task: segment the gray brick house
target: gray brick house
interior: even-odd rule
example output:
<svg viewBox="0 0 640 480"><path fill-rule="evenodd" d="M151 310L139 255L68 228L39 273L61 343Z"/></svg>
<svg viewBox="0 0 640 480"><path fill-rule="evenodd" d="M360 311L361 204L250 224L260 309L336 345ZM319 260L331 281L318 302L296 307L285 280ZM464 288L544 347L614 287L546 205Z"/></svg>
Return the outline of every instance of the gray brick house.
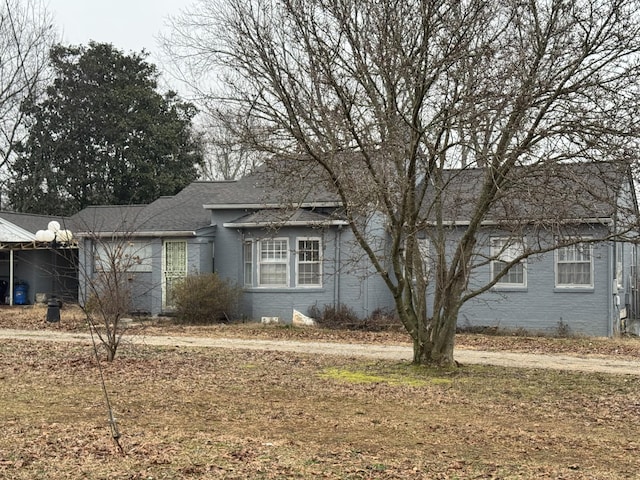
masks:
<svg viewBox="0 0 640 480"><path fill-rule="evenodd" d="M293 308L307 314L311 307L346 305L363 319L378 310L394 310L391 295L363 255L341 213L341 205L332 194L314 186L304 190L304 178L277 179L260 173L233 182L195 182L173 197L164 197L146 206L110 207L89 207L72 218L79 247L80 295L83 299L83 275L90 276L100 267L101 245L126 239L124 248L139 261L129 270L135 310L158 316L171 311L171 286L186 275L213 272L242 286L243 292L239 315L256 321L263 317L277 317L286 322L291 321ZM521 197L500 204L485 222L469 281L470 287L491 282L497 265L512 258L529 242L545 243L549 252L529 256L487 289L464 305L459 318L459 327L493 327L552 333L561 328L577 334L610 336L625 328L637 314L636 250L634 244L609 241L590 242L616 229L620 210L610 207L620 201L637 208L627 175L615 175L604 183L591 183L600 194L596 198L620 196L611 203L599 202L581 184L579 195L572 186L558 184L556 199L547 187L543 196L536 196L535 182L529 182ZM474 195L474 170L455 173L463 194L449 197L447 234L453 241L465 229L465 202ZM585 239L573 245L554 249L554 225L571 226L571 234ZM370 228L384 246L386 225L381 223ZM425 252L429 252L430 223L424 223ZM579 182L594 180L594 172L582 171ZM552 172L538 181L547 185L554 181Z"/></svg>

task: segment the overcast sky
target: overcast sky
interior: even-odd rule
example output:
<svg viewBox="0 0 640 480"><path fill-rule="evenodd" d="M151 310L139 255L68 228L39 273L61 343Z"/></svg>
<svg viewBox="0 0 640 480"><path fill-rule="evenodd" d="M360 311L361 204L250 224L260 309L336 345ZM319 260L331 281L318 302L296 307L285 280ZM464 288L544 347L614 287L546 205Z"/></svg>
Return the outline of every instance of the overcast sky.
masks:
<svg viewBox="0 0 640 480"><path fill-rule="evenodd" d="M48 5L59 31L63 37L63 44L86 45L91 40L103 43L110 43L126 53L139 52L144 48L151 54L149 60L161 67L157 36L162 30L166 30L165 23L167 17L172 14L176 14L191 3L189 0L49 0Z"/></svg>

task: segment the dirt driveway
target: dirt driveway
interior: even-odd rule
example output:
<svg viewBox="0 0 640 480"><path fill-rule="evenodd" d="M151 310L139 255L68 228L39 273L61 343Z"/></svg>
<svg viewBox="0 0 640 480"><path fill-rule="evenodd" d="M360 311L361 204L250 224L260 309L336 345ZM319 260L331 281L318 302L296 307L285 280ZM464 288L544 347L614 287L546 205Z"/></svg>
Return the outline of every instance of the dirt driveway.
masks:
<svg viewBox="0 0 640 480"><path fill-rule="evenodd" d="M307 354L332 355L403 361L409 361L412 357L411 348L406 346L304 341L198 337L157 335L132 335L126 337L126 341L133 344L183 347L246 349L303 353ZM611 357L590 355L586 356L559 355L485 351L457 348L455 352L455 359L462 364L483 364L501 366L527 368L543 368L560 370L632 375L640 376L640 361L616 359ZM52 331L0 329L0 339L91 343L90 334Z"/></svg>

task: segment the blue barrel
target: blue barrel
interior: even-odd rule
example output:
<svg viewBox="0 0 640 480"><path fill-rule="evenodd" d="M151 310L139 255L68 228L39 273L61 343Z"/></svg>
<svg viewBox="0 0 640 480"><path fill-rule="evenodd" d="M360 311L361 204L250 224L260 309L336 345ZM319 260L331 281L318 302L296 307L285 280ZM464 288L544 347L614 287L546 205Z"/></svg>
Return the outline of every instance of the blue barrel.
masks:
<svg viewBox="0 0 640 480"><path fill-rule="evenodd" d="M25 283L17 283L14 288L14 304L19 305L28 305L28 285Z"/></svg>

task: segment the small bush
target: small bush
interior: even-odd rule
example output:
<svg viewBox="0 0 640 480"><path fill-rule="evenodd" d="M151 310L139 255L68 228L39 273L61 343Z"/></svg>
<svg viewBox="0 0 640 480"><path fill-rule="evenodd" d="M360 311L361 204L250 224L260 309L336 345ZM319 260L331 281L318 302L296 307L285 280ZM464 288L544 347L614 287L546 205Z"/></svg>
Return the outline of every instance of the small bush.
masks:
<svg viewBox="0 0 640 480"><path fill-rule="evenodd" d="M567 338L571 336L571 331L570 326L561 319L558 322L556 328L555 336L559 337L560 338Z"/></svg>
<svg viewBox="0 0 640 480"><path fill-rule="evenodd" d="M174 287L174 301L176 308L176 320L181 323L190 324L209 324L226 322L235 312L241 293L241 288L226 280L222 280L215 274L190 275Z"/></svg>
<svg viewBox="0 0 640 480"><path fill-rule="evenodd" d="M337 307L330 305L326 305L321 309L315 305L309 308L308 315L317 320L318 324L322 327L330 329L376 331L395 330L400 330L403 328L398 318L394 315L381 309L375 310L370 317L362 319L357 316L353 309L342 304Z"/></svg>
<svg viewBox="0 0 640 480"><path fill-rule="evenodd" d="M352 329L362 322L352 309L344 304L341 304L336 307L331 305L326 305L321 309L315 305L309 308L309 312L310 316L316 319L319 325L325 328L334 329Z"/></svg>

